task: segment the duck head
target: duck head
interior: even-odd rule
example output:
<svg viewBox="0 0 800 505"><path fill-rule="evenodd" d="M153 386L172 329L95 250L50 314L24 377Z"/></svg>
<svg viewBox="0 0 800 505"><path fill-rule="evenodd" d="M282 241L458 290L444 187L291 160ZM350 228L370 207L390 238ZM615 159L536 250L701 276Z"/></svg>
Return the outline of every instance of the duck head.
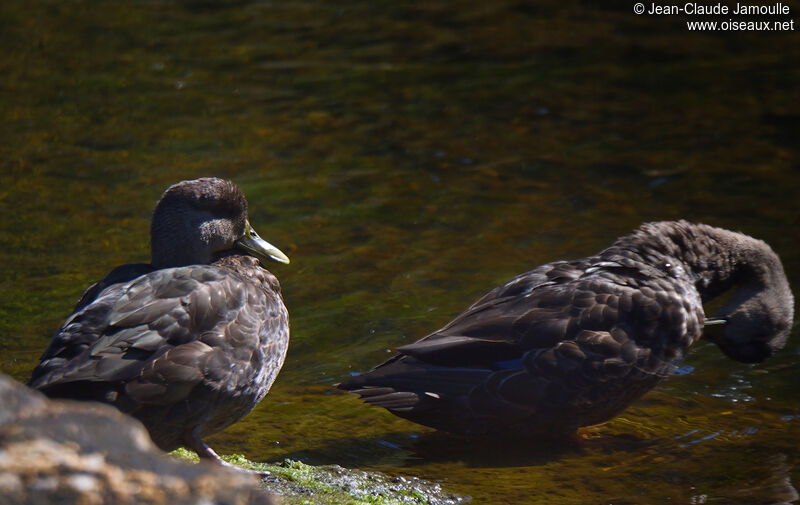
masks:
<svg viewBox="0 0 800 505"><path fill-rule="evenodd" d="M713 320L724 325L721 332L712 332L716 335L711 338L726 355L733 359L748 363L761 362L783 348L790 335L793 323L794 301L789 285L780 263L768 265L762 265L749 273L747 281L741 284L727 305L720 310Z"/></svg>
<svg viewBox="0 0 800 505"><path fill-rule="evenodd" d="M174 184L165 191L156 206L151 219L151 262L155 268L161 268L210 263L221 253L238 248L257 258L263 263L271 260L289 264L289 258L277 248L259 237L248 221L247 201L241 189L234 183L217 178L201 178Z"/></svg>

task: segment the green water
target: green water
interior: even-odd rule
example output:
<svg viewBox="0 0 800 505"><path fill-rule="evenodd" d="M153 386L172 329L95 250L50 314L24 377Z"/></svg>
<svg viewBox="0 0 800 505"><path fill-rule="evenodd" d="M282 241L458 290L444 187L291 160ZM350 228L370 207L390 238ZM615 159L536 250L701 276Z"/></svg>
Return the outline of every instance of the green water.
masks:
<svg viewBox="0 0 800 505"><path fill-rule="evenodd" d="M164 187L177 180L210 174L233 179L245 189L258 232L293 258L290 266L275 265L291 315L292 345L284 369L270 394L249 417L208 441L221 453L241 452L255 460L299 459L310 464L338 464L430 479L481 504L771 503L796 500L800 436L800 336L796 330L786 349L766 363L752 367L727 360L713 345L701 342L686 361L688 374L671 377L607 425L586 430L581 445L528 447L487 446L438 434L366 405L330 387L344 376L380 363L395 348L438 328L485 291L543 262L592 254L645 220L685 218L745 232L768 241L782 258L793 287L800 286L800 86L800 36L794 33L689 33L679 17L635 16L631 3L473 1L409 3L392 2L76 1L9 0L0 3L0 216L0 369L23 381L84 288L119 264L148 258L148 214Z"/></svg>

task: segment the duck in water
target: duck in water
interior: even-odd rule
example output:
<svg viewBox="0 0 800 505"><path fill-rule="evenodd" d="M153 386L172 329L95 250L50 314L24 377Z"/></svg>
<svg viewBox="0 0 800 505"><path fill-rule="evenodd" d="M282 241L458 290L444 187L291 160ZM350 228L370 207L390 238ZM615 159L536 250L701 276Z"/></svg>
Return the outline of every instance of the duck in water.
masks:
<svg viewBox="0 0 800 505"><path fill-rule="evenodd" d="M345 380L339 387L359 394L363 400L409 420L449 432L468 435L503 434L537 436L571 436L578 427L599 424L612 418L670 374L703 332L704 324L724 324L717 346L729 357L744 362L759 362L785 346L793 321L793 297L780 260L766 243L743 234L701 224L682 221L647 223L596 255L577 260L552 262L520 275L482 297L443 328L414 343L399 348L399 354L368 372ZM705 318L702 304L732 288L733 295L714 320Z"/></svg>
<svg viewBox="0 0 800 505"><path fill-rule="evenodd" d="M156 206L151 219L151 262L118 266L104 279L87 288L72 314L57 331L28 384L52 397L105 402L141 420L160 449L168 451L184 446L197 452L201 457L222 461L202 439L227 427L251 411L271 387L284 361L289 341L288 312L282 300L278 279L258 263L273 260L289 264L289 259L279 250L259 237L248 222L247 202L239 186L214 177L180 182L166 189Z"/></svg>

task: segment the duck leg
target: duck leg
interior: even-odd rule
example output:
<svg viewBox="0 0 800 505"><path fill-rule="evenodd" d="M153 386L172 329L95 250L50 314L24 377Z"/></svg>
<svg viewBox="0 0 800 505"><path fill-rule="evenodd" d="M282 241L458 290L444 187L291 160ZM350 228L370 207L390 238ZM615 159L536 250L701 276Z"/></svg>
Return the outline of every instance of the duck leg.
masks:
<svg viewBox="0 0 800 505"><path fill-rule="evenodd" d="M196 452L200 458L205 458L213 461L222 466L234 469L238 471L252 474L263 477L264 476L270 475L270 472L247 469L238 466L227 462L221 459L219 455L199 437L198 428L196 425L191 431L186 438L187 446Z"/></svg>

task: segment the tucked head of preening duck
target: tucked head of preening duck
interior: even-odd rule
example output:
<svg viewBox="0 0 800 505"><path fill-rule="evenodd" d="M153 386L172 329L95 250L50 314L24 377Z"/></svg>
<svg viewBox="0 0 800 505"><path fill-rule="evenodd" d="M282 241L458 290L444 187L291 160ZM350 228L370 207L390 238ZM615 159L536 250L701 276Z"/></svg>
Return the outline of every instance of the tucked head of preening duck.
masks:
<svg viewBox="0 0 800 505"><path fill-rule="evenodd" d="M630 241L641 243L675 257L683 264L705 303L732 288L733 292L728 303L707 322L724 325L723 337L714 340L726 355L741 362L760 362L784 347L793 325L794 299L780 259L766 242L743 234L704 225L693 225L682 221L645 224L630 236Z"/></svg>
<svg viewBox="0 0 800 505"><path fill-rule="evenodd" d="M794 300L780 260L766 243L737 233L732 239L731 250L737 251L737 256L732 261L738 266L735 273L731 274L731 284L737 287L730 300L714 317L724 326L722 337L713 340L727 356L742 362L760 362L784 347L792 328Z"/></svg>
<svg viewBox="0 0 800 505"><path fill-rule="evenodd" d="M511 434L515 436L569 434L581 426L595 425L613 417L671 373L702 333L706 318L701 304L732 288L734 292L730 301L712 320L725 325L717 344L730 357L747 362L761 361L785 345L792 325L794 301L779 258L766 243L742 234L705 225L681 221L648 223L597 254L579 260L551 262L520 275L485 295L444 327L414 343L400 347L398 355L367 373L348 379L338 387L356 392L367 402L419 423L461 434Z"/></svg>
<svg viewBox="0 0 800 505"><path fill-rule="evenodd" d="M152 262L118 266L105 278L87 289L76 308L52 339L29 383L49 396L107 402L143 421L155 443L167 451L183 445L208 458L217 456L201 439L226 427L248 413L267 393L283 363L289 341L288 314L282 300L278 280L259 263L273 260L287 264L290 260L278 249L260 238L249 224L246 200L238 185L212 177L176 183L165 191L152 214L151 233Z"/></svg>

